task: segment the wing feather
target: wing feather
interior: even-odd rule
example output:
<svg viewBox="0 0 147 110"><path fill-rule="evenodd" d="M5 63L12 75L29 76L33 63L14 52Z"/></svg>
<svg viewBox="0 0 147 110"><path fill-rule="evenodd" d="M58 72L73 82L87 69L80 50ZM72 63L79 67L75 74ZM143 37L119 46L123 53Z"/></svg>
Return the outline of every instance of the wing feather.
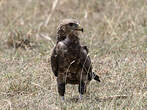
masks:
<svg viewBox="0 0 147 110"><path fill-rule="evenodd" d="M88 46L82 46L80 60L80 64L82 68L83 68L86 73L87 71L88 76L88 80L92 80L92 78L95 79L95 80L100 82L99 76L97 75L93 72L92 71L92 65L91 60L88 54L88 50L89 51L87 47Z"/></svg>
<svg viewBox="0 0 147 110"><path fill-rule="evenodd" d="M58 42L54 48L51 55L51 64L52 70L55 76L57 77L58 75L59 65L61 68L61 64L62 66L60 59L61 61L61 56L63 56L64 52L66 47L63 42Z"/></svg>
<svg viewBox="0 0 147 110"><path fill-rule="evenodd" d="M58 59L59 59L57 54L56 51L56 47L55 47L52 52L51 57L51 64L52 70L55 76L57 77L58 75L58 68L59 64L58 63Z"/></svg>

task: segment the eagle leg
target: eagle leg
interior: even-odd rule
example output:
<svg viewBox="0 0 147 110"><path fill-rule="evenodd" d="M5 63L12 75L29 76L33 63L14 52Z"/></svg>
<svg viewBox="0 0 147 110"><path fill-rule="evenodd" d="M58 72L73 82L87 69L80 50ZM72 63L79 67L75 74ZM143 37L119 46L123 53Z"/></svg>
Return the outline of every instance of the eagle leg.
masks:
<svg viewBox="0 0 147 110"><path fill-rule="evenodd" d="M82 81L81 81L78 87L78 90L80 94L80 101L82 98L82 96L85 92L86 94L86 86L84 82Z"/></svg>
<svg viewBox="0 0 147 110"><path fill-rule="evenodd" d="M65 87L65 83L58 83L58 92L61 97L62 100L64 100Z"/></svg>

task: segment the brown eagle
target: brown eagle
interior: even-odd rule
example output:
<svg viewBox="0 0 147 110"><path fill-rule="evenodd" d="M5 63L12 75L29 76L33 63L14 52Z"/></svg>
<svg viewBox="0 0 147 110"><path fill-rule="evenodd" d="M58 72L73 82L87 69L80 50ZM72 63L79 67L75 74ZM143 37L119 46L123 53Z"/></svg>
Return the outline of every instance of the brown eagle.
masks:
<svg viewBox="0 0 147 110"><path fill-rule="evenodd" d="M58 28L57 35L57 41L56 46L55 46L51 55L51 64L52 70L54 74L57 78L58 92L61 97L62 95L62 99L64 99L65 87L66 84L77 84L79 85L78 89L80 94L80 98L86 91L86 87L89 82L93 79L100 82L99 76L98 76L93 72L92 71L92 66L90 58L88 55L88 50L87 46L81 46L79 36L78 38L80 30L82 33L83 31L83 29L77 21L73 19L64 19L60 24Z"/></svg>

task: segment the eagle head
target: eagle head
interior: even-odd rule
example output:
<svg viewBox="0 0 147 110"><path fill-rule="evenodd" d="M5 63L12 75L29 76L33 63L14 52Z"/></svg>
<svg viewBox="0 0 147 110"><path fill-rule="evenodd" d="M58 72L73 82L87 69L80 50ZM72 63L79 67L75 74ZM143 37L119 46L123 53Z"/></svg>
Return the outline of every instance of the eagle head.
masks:
<svg viewBox="0 0 147 110"><path fill-rule="evenodd" d="M78 20L72 19L65 19L62 21L61 22L59 25L57 31L58 29L57 33L60 37L63 36L72 35L70 34L77 36L78 36L80 31L83 32L83 28L82 27L77 21Z"/></svg>

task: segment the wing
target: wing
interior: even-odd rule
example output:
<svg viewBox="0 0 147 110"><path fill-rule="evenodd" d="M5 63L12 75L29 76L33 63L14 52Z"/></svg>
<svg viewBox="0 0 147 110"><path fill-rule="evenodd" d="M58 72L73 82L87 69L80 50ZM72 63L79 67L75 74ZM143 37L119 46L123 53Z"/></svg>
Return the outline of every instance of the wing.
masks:
<svg viewBox="0 0 147 110"><path fill-rule="evenodd" d="M58 75L59 66L61 68L62 67L61 60L60 62L62 56L64 56L64 52L66 47L62 41L61 41L57 43L52 52L51 57L51 64L52 70L55 76L57 77Z"/></svg>
<svg viewBox="0 0 147 110"><path fill-rule="evenodd" d="M80 65L88 75L88 80L92 80L92 78L95 80L100 82L99 76L97 75L93 72L92 71L92 65L90 57L88 55L88 50L87 46L82 46L80 60Z"/></svg>
<svg viewBox="0 0 147 110"><path fill-rule="evenodd" d="M87 46L82 46L81 50L80 61L80 65L83 69L88 75L88 79L91 80L92 78L90 74L92 73L92 66L90 57L88 55L88 50Z"/></svg>
<svg viewBox="0 0 147 110"><path fill-rule="evenodd" d="M92 72L92 66L90 57L88 55L88 51L89 51L87 47L88 46L82 46L80 60L80 62L86 72Z"/></svg>
<svg viewBox="0 0 147 110"><path fill-rule="evenodd" d="M89 51L87 46L81 46L87 53L88 55Z"/></svg>
<svg viewBox="0 0 147 110"><path fill-rule="evenodd" d="M52 70L55 76L57 77L58 75L58 65L59 67L58 62L58 56L56 52L56 46L55 46L52 52L51 57L51 64Z"/></svg>

